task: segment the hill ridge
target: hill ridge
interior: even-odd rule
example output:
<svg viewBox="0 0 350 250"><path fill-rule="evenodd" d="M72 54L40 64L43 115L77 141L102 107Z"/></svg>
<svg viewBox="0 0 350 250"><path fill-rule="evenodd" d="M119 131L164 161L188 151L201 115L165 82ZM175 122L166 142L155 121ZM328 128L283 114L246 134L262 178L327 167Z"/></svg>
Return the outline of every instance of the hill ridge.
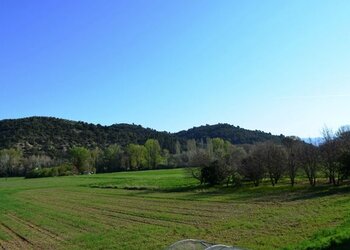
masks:
<svg viewBox="0 0 350 250"><path fill-rule="evenodd" d="M235 144L249 144L269 140L280 141L283 136L274 135L258 130L250 130L224 123L220 123L212 125L204 125L173 133L165 131L160 131L150 128L146 128L141 125L122 123L117 123L110 125L104 125L47 116L33 116L29 117L14 119L6 119L0 120L0 149L5 148L18 147L22 149L25 154L37 154L44 153L53 156L63 154L72 146L84 146L90 148L100 147L102 148L115 143L125 146L131 143L143 144L147 139L152 138L157 139L163 147L174 153L174 147L177 140L184 146L188 139L204 140L208 137L213 138L218 137L229 141Z"/></svg>

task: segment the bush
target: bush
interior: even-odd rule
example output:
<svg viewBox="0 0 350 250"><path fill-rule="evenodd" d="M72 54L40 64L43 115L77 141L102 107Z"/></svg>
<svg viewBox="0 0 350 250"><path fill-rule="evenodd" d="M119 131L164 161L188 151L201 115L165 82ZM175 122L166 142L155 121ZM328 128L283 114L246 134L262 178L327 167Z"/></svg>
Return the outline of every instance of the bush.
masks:
<svg viewBox="0 0 350 250"><path fill-rule="evenodd" d="M208 184L211 185L219 184L223 182L227 177L224 167L221 165L220 165L218 161L213 161L210 165L201 169L201 175L203 179L203 182Z"/></svg>
<svg viewBox="0 0 350 250"><path fill-rule="evenodd" d="M42 168L36 168L26 174L25 178L40 178L45 177L64 176L73 175L75 172L73 166L69 164L63 164L56 167Z"/></svg>

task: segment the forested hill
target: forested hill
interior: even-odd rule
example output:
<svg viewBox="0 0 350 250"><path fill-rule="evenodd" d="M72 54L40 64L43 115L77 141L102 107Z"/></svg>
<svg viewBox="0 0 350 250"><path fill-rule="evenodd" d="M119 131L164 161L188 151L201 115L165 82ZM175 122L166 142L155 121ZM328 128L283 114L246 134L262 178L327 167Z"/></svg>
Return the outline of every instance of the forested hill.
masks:
<svg viewBox="0 0 350 250"><path fill-rule="evenodd" d="M118 124L107 126L98 125L49 117L31 117L29 118L5 120L0 121L0 149L5 148L20 147L27 154L37 154L40 152L44 152L52 156L59 155L74 146L83 146L89 148L93 148L98 147L103 148L112 144L118 144L125 146L130 143L143 144L149 138L153 138L157 139L162 147L166 148L170 148L175 144L176 140L175 136L166 132L159 132L155 130L136 125L122 124Z"/></svg>
<svg viewBox="0 0 350 250"><path fill-rule="evenodd" d="M208 137L213 138L221 138L225 140L229 141L234 144L252 144L257 142L261 142L265 141L270 140L277 142L281 142L283 135L277 136L272 134L257 130L249 130L238 127L240 126L235 126L228 124L217 124L215 125L208 125L197 127L187 130L181 131L176 134L178 138L190 139L203 140Z"/></svg>
<svg viewBox="0 0 350 250"><path fill-rule="evenodd" d="M214 138L219 137L236 144L252 143L269 140L280 140L280 137L259 131L252 131L233 126L226 124L209 125L195 128L177 133L160 132L149 128L144 128L140 125L120 124L105 126L48 117L32 117L28 118L0 120L0 149L6 148L19 147L23 150L25 154L34 154L45 153L52 156L60 155L73 146L82 146L90 148L98 147L103 148L112 144L119 144L122 146L132 143L143 144L148 138L153 138L158 140L162 148L166 148L173 153L175 143L178 139L183 146L188 139L204 139L208 137Z"/></svg>

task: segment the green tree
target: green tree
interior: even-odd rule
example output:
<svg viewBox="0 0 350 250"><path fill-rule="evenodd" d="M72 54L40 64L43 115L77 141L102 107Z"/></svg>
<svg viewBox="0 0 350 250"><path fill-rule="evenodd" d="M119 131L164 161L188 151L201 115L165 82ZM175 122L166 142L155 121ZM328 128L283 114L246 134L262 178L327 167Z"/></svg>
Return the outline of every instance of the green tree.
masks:
<svg viewBox="0 0 350 250"><path fill-rule="evenodd" d="M161 159L161 164L168 166L169 166L170 153L169 150L165 149L163 149L161 154L162 160Z"/></svg>
<svg viewBox="0 0 350 250"><path fill-rule="evenodd" d="M212 140L213 149L214 157L218 160L222 159L224 158L227 151L227 146L224 140L220 138L215 138L213 139Z"/></svg>
<svg viewBox="0 0 350 250"><path fill-rule="evenodd" d="M206 138L206 149L209 156L209 157L213 158L211 157L214 157L213 149L213 145L212 140L211 138Z"/></svg>
<svg viewBox="0 0 350 250"><path fill-rule="evenodd" d="M162 161L161 152L161 148L159 144L158 140L154 139L148 139L145 144L146 152L147 152L146 155L147 166L150 168L154 168L158 166Z"/></svg>
<svg viewBox="0 0 350 250"><path fill-rule="evenodd" d="M210 185L214 185L222 183L227 177L226 171L225 170L225 166L218 162L220 161L216 160L212 162L208 166L201 168L201 181Z"/></svg>
<svg viewBox="0 0 350 250"><path fill-rule="evenodd" d="M190 167L188 169L191 173L193 177L199 180L201 184L205 183L205 181L209 179L208 176L205 180L203 173L205 174L209 174L212 172L210 171L203 170L209 168L212 161L210 155L209 155L207 150L203 149L199 149L192 153L189 158L189 165Z"/></svg>
<svg viewBox="0 0 350 250"><path fill-rule="evenodd" d="M344 126L339 129L337 133L337 138L340 155L337 160L338 162L339 170L338 179L338 183L343 180L350 177L350 127L348 126Z"/></svg>
<svg viewBox="0 0 350 250"><path fill-rule="evenodd" d="M227 148L226 150L227 152L225 156L225 165L226 171L228 175L227 180L227 186L230 182L234 185L239 186L241 185L241 180L242 178L238 171L241 166L242 162L242 161L247 155L247 154L243 147L240 147L233 145L228 142L230 144Z"/></svg>
<svg viewBox="0 0 350 250"><path fill-rule="evenodd" d="M122 157L124 152L120 145L116 144L114 144L109 146L104 150L103 159L103 167L102 172L111 172L118 171L122 170Z"/></svg>
<svg viewBox="0 0 350 250"><path fill-rule="evenodd" d="M126 149L127 155L128 153L130 163L130 167L134 170L136 169L140 169L146 165L147 164L146 159L147 151L145 146L136 144L129 144Z"/></svg>
<svg viewBox="0 0 350 250"><path fill-rule="evenodd" d="M73 165L79 173L83 173L87 171L92 171L91 160L91 154L89 150L83 147L74 147L70 150L70 154L71 160Z"/></svg>
<svg viewBox="0 0 350 250"><path fill-rule="evenodd" d="M95 172L97 168L102 162L103 156L103 152L100 148L96 147L96 148L90 151L91 159L91 164L94 170L94 172Z"/></svg>

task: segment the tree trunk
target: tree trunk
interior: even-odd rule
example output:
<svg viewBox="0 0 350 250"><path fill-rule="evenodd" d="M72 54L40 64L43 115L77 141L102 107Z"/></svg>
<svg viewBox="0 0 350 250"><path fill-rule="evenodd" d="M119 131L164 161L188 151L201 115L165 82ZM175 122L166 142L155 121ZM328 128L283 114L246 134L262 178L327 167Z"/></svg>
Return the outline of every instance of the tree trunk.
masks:
<svg viewBox="0 0 350 250"><path fill-rule="evenodd" d="M293 176L294 177L290 177L291 182L291 186L294 187L295 181L295 177Z"/></svg>
<svg viewBox="0 0 350 250"><path fill-rule="evenodd" d="M230 176L227 178L226 187L230 186L229 185L229 183L231 178Z"/></svg>

